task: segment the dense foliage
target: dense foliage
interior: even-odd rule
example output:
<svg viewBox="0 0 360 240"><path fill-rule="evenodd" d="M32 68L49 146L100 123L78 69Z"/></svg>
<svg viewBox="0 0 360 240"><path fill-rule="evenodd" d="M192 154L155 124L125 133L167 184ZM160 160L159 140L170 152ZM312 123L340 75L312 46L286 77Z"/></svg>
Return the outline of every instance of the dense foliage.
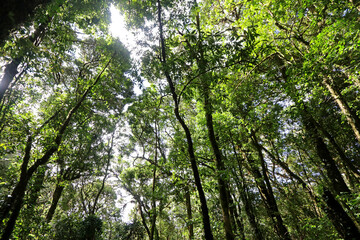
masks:
<svg viewBox="0 0 360 240"><path fill-rule="evenodd" d="M118 0L54 0L33 2L24 13L23 6L6 1L4 10L10 13L2 17L0 39L2 71L0 85L0 227L1 239L214 239L360 239L360 4L355 1L307 1L303 0L255 1L222 0L218 1ZM138 34L137 40L131 44L136 56L108 32L111 5L115 6L126 19L128 29ZM133 206L132 213L125 219L127 205ZM140 90L134 93L134 86L140 86Z"/></svg>

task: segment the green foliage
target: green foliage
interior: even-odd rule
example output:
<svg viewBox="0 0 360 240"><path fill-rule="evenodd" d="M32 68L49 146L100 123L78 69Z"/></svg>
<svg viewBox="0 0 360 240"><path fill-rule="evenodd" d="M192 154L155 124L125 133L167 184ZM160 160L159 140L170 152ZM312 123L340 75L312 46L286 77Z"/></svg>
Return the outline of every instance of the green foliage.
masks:
<svg viewBox="0 0 360 240"><path fill-rule="evenodd" d="M100 236L102 232L102 220L95 215L91 215L82 220L75 217L68 217L61 220L55 223L55 234L53 239L56 240L64 239L65 240L85 240L102 239Z"/></svg>
<svg viewBox="0 0 360 240"><path fill-rule="evenodd" d="M66 1L58 0L37 9L32 18L12 34L0 50L3 62L18 61L17 70L0 104L0 231L2 235L15 209L13 203L22 201L12 235L12 239L203 239L203 215L193 165L197 167L209 211L211 228L215 239L225 239L224 211L220 196L220 179L224 182L233 232L236 239L330 239L349 238L344 231L353 225L354 237L359 220L359 176L360 143L355 131L360 131L359 66L359 6L353 1L235 1L231 0L211 1L112 1L86 0ZM144 34L134 43L142 54L135 58L138 62L131 62L131 52L118 40L108 34L110 4L115 4L125 17L129 28ZM135 205L128 220L121 219L126 204ZM134 97L133 87L141 81L150 84ZM61 187L62 191L55 204L55 186ZM324 195L326 188L335 199L333 204ZM53 203L56 207L51 220L47 217ZM24 187L23 197L15 191L15 186ZM190 146L194 149L195 163L191 161ZM161 5L161 33L158 13ZM339 181L344 183L339 191ZM216 154L216 144L220 154Z"/></svg>
<svg viewBox="0 0 360 240"><path fill-rule="evenodd" d="M115 233L114 239L127 240L140 240L145 238L145 231L142 225L139 221L135 220L134 222L128 223L120 223L117 227Z"/></svg>
<svg viewBox="0 0 360 240"><path fill-rule="evenodd" d="M76 217L69 217L56 222L55 226L55 230L54 239L58 240L63 239L71 240L80 239L84 237L84 233L80 231L81 226L81 222L80 220L75 218Z"/></svg>

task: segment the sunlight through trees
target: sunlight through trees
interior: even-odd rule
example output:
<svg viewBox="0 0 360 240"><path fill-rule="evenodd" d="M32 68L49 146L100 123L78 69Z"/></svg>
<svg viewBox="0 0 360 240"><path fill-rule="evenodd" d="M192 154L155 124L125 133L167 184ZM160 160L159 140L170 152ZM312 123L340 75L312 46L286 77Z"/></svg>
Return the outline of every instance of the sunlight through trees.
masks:
<svg viewBox="0 0 360 240"><path fill-rule="evenodd" d="M245 1L223 0L218 1L110 0L39 0L23 5L5 1L0 22L1 75L0 86L0 239L59 239L63 240L138 239L160 240L191 239L284 239L360 239L360 83L359 79L360 55L360 4L356 1Z"/></svg>

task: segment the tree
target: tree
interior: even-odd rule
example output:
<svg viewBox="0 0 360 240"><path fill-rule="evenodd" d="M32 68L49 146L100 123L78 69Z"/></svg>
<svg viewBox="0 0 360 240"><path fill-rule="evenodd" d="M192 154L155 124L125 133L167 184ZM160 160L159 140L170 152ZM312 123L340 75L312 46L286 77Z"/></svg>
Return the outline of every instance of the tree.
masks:
<svg viewBox="0 0 360 240"><path fill-rule="evenodd" d="M34 130L34 133L30 134L27 139L21 169L20 179L13 190L10 198L6 200L2 210L2 219L6 219L10 211L11 213L10 217L4 231L3 238L6 239L11 233L21 208L24 195L29 181L40 166L45 165L49 162L54 153L56 153L62 143L64 136L68 133L67 129L72 124L72 120L79 110L81 111L84 103L84 106L86 104L88 95L93 91L92 95L95 99L103 97L106 99L109 95L107 95L112 89L111 82L106 91L98 88L97 85L103 77L104 71L108 71L107 77L109 80L113 80L112 74L122 72L122 68L115 69L114 73L106 69L111 66L111 60L114 64L123 62L123 55L116 59L114 53L113 56L107 57L108 58L105 63L101 64L102 56L100 55L96 55L90 56L94 59L90 59L90 64L95 64L91 67L100 67L97 73L91 73L88 68L89 63L86 63L87 59L85 59L84 63L79 62L80 68L78 75L79 80L85 81L83 85L78 85L73 96L69 95L71 97L75 97L76 101L72 102L67 106L66 105L58 110L38 128ZM42 143L44 144L54 143L47 146L45 144L43 153L39 152L39 156L32 160L33 150L32 152L34 138L37 138L43 129L49 131L47 124L51 124L55 135L49 136L43 135L46 140ZM96 101L89 101L89 107L95 109L97 108ZM62 109L63 108L68 109L63 112L64 116L59 118L56 118ZM88 58L92 52L88 52L85 50L84 57ZM52 120L56 120L58 121L53 125ZM116 89L120 90L118 86L114 86ZM106 82L100 85L105 86ZM107 49L102 49L104 53ZM32 166L28 166L33 161ZM101 111L101 107L97 109ZM81 122L82 118L78 118Z"/></svg>

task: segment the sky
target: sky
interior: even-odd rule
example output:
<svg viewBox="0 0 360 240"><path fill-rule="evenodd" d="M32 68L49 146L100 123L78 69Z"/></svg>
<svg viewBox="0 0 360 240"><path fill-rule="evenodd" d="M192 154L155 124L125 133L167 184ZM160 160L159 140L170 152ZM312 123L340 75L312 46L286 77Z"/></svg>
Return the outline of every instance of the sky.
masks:
<svg viewBox="0 0 360 240"><path fill-rule="evenodd" d="M141 55L141 51L139 51L139 45L136 44L136 38L134 34L126 29L126 25L124 17L120 14L119 10L113 5L110 8L111 16L110 33L115 37L119 38L120 40L126 47L130 52L130 55L133 60L138 61L140 60ZM136 95L138 95L142 92L139 86L135 85L134 91ZM143 80L143 87L147 87L151 85L145 80ZM141 37L141 33L139 36Z"/></svg>
<svg viewBox="0 0 360 240"><path fill-rule="evenodd" d="M117 37L122 41L120 42L124 43L127 48L131 49L135 47L134 45L135 39L134 35L127 30L125 26L125 20L124 18L116 8L113 4L110 9L111 14L111 18L110 31L113 36Z"/></svg>

